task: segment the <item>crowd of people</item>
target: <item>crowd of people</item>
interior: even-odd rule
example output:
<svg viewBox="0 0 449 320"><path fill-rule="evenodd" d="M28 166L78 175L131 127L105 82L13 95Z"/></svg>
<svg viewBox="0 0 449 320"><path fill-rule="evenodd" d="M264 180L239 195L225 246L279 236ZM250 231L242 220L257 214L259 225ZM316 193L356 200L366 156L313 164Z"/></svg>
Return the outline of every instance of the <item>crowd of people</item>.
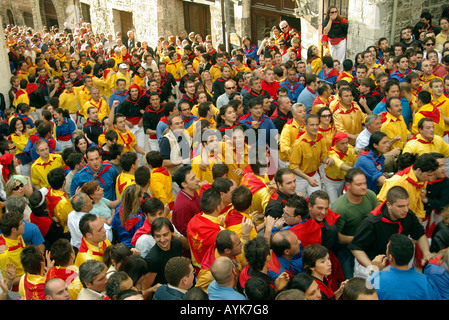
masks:
<svg viewBox="0 0 449 320"><path fill-rule="evenodd" d="M11 71L9 105L2 98L0 131L1 199L0 236L0 298L12 300L276 300L449 300L449 180L447 176L449 152L449 18L446 9L435 27L431 15L425 11L416 25L402 28L400 41L392 44L384 37L352 58L346 57L347 20L332 6L324 19L321 42L307 48L307 57L301 56L301 34L283 20L258 47L250 38L244 38L241 47L227 51L226 45L214 43L210 37L184 31L159 41L155 48L129 31L125 34L94 34L91 24L83 22L74 30L52 27L37 31L25 26L5 26L4 31Z"/></svg>

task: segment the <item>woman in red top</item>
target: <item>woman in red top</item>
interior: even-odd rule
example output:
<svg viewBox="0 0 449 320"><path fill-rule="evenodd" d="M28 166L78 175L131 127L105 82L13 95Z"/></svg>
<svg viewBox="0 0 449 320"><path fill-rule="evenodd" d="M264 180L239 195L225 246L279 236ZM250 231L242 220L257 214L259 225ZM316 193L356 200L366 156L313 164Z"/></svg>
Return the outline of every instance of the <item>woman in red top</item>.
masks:
<svg viewBox="0 0 449 320"><path fill-rule="evenodd" d="M343 282L337 290L335 283L327 278L332 272L332 264L330 258L328 249L320 244L312 244L305 247L303 251L303 264L305 272L313 277L317 283L321 293L322 300L338 300L342 293L346 281Z"/></svg>

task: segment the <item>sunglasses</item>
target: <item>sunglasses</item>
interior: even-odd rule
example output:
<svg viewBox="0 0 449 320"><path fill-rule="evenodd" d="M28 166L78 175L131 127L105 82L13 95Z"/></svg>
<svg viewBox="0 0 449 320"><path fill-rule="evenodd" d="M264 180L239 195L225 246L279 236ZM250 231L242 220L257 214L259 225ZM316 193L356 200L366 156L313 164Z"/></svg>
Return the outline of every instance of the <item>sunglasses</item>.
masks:
<svg viewBox="0 0 449 320"><path fill-rule="evenodd" d="M331 14L338 13L338 11L330 11Z"/></svg>
<svg viewBox="0 0 449 320"><path fill-rule="evenodd" d="M21 183L20 184L15 186L12 190L15 191L19 190L19 189L24 187L24 185L25 184Z"/></svg>
<svg viewBox="0 0 449 320"><path fill-rule="evenodd" d="M321 115L321 117L327 118L333 116L330 114L324 114L326 115Z"/></svg>

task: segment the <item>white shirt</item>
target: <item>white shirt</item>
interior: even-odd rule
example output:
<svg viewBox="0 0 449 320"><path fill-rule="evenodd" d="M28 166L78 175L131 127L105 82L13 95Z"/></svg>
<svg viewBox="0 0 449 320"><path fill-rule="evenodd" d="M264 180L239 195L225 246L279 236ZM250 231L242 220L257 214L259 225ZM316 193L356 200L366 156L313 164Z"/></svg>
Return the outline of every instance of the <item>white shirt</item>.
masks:
<svg viewBox="0 0 449 320"><path fill-rule="evenodd" d="M73 247L79 248L81 244L82 234L79 228L79 223L81 219L86 213L82 212L79 212L73 211L69 213L68 217L67 224L71 238L70 242ZM112 242L112 229L109 225L105 224L104 223L104 227L106 231L106 236L108 240Z"/></svg>
<svg viewBox="0 0 449 320"><path fill-rule="evenodd" d="M371 134L366 128L358 135L358 136L356 140L355 151L357 152L364 149L367 145L368 146Z"/></svg>

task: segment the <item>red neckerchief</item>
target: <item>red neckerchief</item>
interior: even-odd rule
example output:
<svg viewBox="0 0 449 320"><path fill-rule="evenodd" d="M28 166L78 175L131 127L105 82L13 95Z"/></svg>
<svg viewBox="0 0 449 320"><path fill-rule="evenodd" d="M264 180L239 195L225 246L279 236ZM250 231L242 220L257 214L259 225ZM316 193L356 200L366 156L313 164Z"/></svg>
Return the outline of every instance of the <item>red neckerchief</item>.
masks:
<svg viewBox="0 0 449 320"><path fill-rule="evenodd" d="M309 86L306 85L306 89L313 94L315 94L316 91L312 90Z"/></svg>
<svg viewBox="0 0 449 320"><path fill-rule="evenodd" d="M271 251L271 259L268 263L268 269L271 270L277 274L280 274L281 266L281 265L276 254L275 255L273 251ZM286 271L290 278L294 276L292 268L292 266L290 263L289 268L284 270Z"/></svg>
<svg viewBox="0 0 449 320"><path fill-rule="evenodd" d="M384 123L388 120L387 117L388 112L383 112L381 115L381 122ZM399 118L395 118L397 119L391 119L388 121L393 122L399 122L402 120ZM394 117L393 115L392 117Z"/></svg>
<svg viewBox="0 0 449 320"><path fill-rule="evenodd" d="M168 124L168 120L166 116L163 116L160 120L160 121L165 123Z"/></svg>
<svg viewBox="0 0 449 320"><path fill-rule="evenodd" d="M105 168L104 166L103 170L96 174L92 172L88 172L94 176L94 180L96 176L104 186L105 183L103 179L102 179L101 175L107 171L111 166L110 164L106 162L102 162L102 164L105 164Z"/></svg>
<svg viewBox="0 0 449 320"><path fill-rule="evenodd" d="M27 272L24 276L23 282L25 291L25 299L28 300L46 300L46 296L44 288L45 286L45 282L37 283L39 284L30 283L27 278L28 273Z"/></svg>
<svg viewBox="0 0 449 320"><path fill-rule="evenodd" d="M165 175L166 176L170 176L169 171L168 172L167 168L163 167L159 167L154 169L153 169L152 173L161 173Z"/></svg>
<svg viewBox="0 0 449 320"><path fill-rule="evenodd" d="M323 68L324 79L327 79L334 76L338 76L338 71L334 68L332 68L327 75L325 71Z"/></svg>
<svg viewBox="0 0 449 320"><path fill-rule="evenodd" d="M220 133L221 132L225 132L225 131L233 128L239 125L238 123L228 126L222 127L219 128Z"/></svg>
<svg viewBox="0 0 449 320"><path fill-rule="evenodd" d="M51 165L54 159L49 159L49 161L47 162L40 163L36 163L36 165L43 166L45 170L46 166Z"/></svg>
<svg viewBox="0 0 449 320"><path fill-rule="evenodd" d="M103 99L99 99L99 103L98 107L94 104L95 102L91 97L89 100L90 105L96 108L98 112L99 110L100 112L101 106L102 108ZM91 102L94 101L94 103Z"/></svg>
<svg viewBox="0 0 449 320"><path fill-rule="evenodd" d="M39 88L36 84L32 83L28 84L27 87L26 92L29 94L33 93L33 92Z"/></svg>
<svg viewBox="0 0 449 320"><path fill-rule="evenodd" d="M141 214L139 211L136 216L132 218L127 219L124 223L123 225L126 231L128 231L132 229L139 221L140 220L139 217ZM123 205L121 205L119 209L119 215L121 218L122 213Z"/></svg>
<svg viewBox="0 0 449 320"><path fill-rule="evenodd" d="M21 248L25 248L24 242L23 241L22 236L19 236L18 241L19 241L18 245L14 246L8 247L7 251L14 251ZM6 243L6 241L3 235L4 234L0 234L0 245L5 245Z"/></svg>
<svg viewBox="0 0 449 320"><path fill-rule="evenodd" d="M133 182L134 180L135 179L128 180L123 183L120 182L120 178L121 176L120 174L117 178L117 185L118 191L121 195L123 191L125 186L128 182L129 181Z"/></svg>
<svg viewBox="0 0 449 320"><path fill-rule="evenodd" d="M86 252L89 250L86 242L84 236L83 236L81 240L81 244L78 252ZM102 241L100 244L103 249L103 253L107 246L106 241ZM102 252L92 251L93 256L94 255L103 256L103 254Z"/></svg>
<svg viewBox="0 0 449 320"><path fill-rule="evenodd" d="M432 100L430 104L436 108L437 108L444 104L445 102L445 100L441 101L441 102L437 104L435 104L434 100L433 102Z"/></svg>
<svg viewBox="0 0 449 320"><path fill-rule="evenodd" d="M305 138L302 139L302 141L306 142L312 147L318 143L323 137L319 132L316 137L316 140L309 141ZM304 134L302 133L306 133L305 132L304 130L301 134L299 132L298 135L297 139L298 138Z"/></svg>
<svg viewBox="0 0 449 320"><path fill-rule="evenodd" d="M415 136L414 134L410 140L416 140L421 143L424 144L429 144L433 143L433 139L430 141L425 140L417 137L417 134L415 134Z"/></svg>
<svg viewBox="0 0 449 320"><path fill-rule="evenodd" d="M383 216L382 216L381 221L385 223L392 224L397 224L399 228L397 233L401 233L403 230L402 223L401 225L401 220L395 221L393 221ZM382 204L381 204L374 209L371 213L376 216L378 215L382 215L382 208L386 205L386 201Z"/></svg>
<svg viewBox="0 0 449 320"><path fill-rule="evenodd" d="M381 163L375 161L373 156L370 157L370 158L374 163L377 169L380 170L381 170ZM363 155L367 155L371 152L369 151L364 151L360 154Z"/></svg>
<svg viewBox="0 0 449 320"><path fill-rule="evenodd" d="M432 185L438 183L442 181L446 178L447 178L447 176L444 172L444 177L442 178L437 179L432 181L428 181L427 183L428 185Z"/></svg>
<svg viewBox="0 0 449 320"><path fill-rule="evenodd" d="M415 181L410 177L407 177L406 179L407 181L418 189L422 189L425 185L425 183L419 183ZM412 169L412 166L411 166L401 171L396 173L396 175L401 176L402 176L406 175L410 173Z"/></svg>
<svg viewBox="0 0 449 320"><path fill-rule="evenodd" d="M344 107L340 107L341 105L341 104L339 101L336 107L335 106L334 112L335 114L335 111L340 110L341 110L341 114L348 114L356 111L357 110L354 105L354 104L351 103L351 108L349 109L345 109Z"/></svg>
<svg viewBox="0 0 449 320"><path fill-rule="evenodd" d="M325 129L321 127L320 126L318 130L322 132L326 132L332 130L334 127L332 123L329 125L329 128Z"/></svg>
<svg viewBox="0 0 449 320"><path fill-rule="evenodd" d="M296 91L295 90L299 87L299 83L294 83L296 84L292 87L290 83L288 82L290 81L286 81L284 82L285 84L288 88L292 94L296 94Z"/></svg>
<svg viewBox="0 0 449 320"><path fill-rule="evenodd" d="M440 120L440 113L438 109L434 106L432 104L433 108L432 111L417 111L420 113L426 117L426 118L430 118L437 124L439 124Z"/></svg>
<svg viewBox="0 0 449 320"><path fill-rule="evenodd" d="M125 138L121 133L121 132L117 130L118 135L119 135L123 142L125 147L129 147L128 146L132 141L133 140L131 136L127 135L128 139L125 140Z"/></svg>
<svg viewBox="0 0 449 320"><path fill-rule="evenodd" d="M335 296L335 294L324 282L320 280L315 278L315 281L318 285L320 292L321 292L329 299Z"/></svg>
<svg viewBox="0 0 449 320"><path fill-rule="evenodd" d="M154 110L152 106L153 105L150 105L145 108L145 112L154 113L158 114L162 112L163 112L163 110L160 106L159 110Z"/></svg>
<svg viewBox="0 0 449 320"><path fill-rule="evenodd" d="M182 100L186 100L193 104L194 104L194 98L187 98L189 97L185 94L184 93L181 99Z"/></svg>
<svg viewBox="0 0 449 320"><path fill-rule="evenodd" d="M344 153L340 151L334 146L333 146L329 148L329 151L333 151L338 155L340 159L342 159L347 156L347 153Z"/></svg>

